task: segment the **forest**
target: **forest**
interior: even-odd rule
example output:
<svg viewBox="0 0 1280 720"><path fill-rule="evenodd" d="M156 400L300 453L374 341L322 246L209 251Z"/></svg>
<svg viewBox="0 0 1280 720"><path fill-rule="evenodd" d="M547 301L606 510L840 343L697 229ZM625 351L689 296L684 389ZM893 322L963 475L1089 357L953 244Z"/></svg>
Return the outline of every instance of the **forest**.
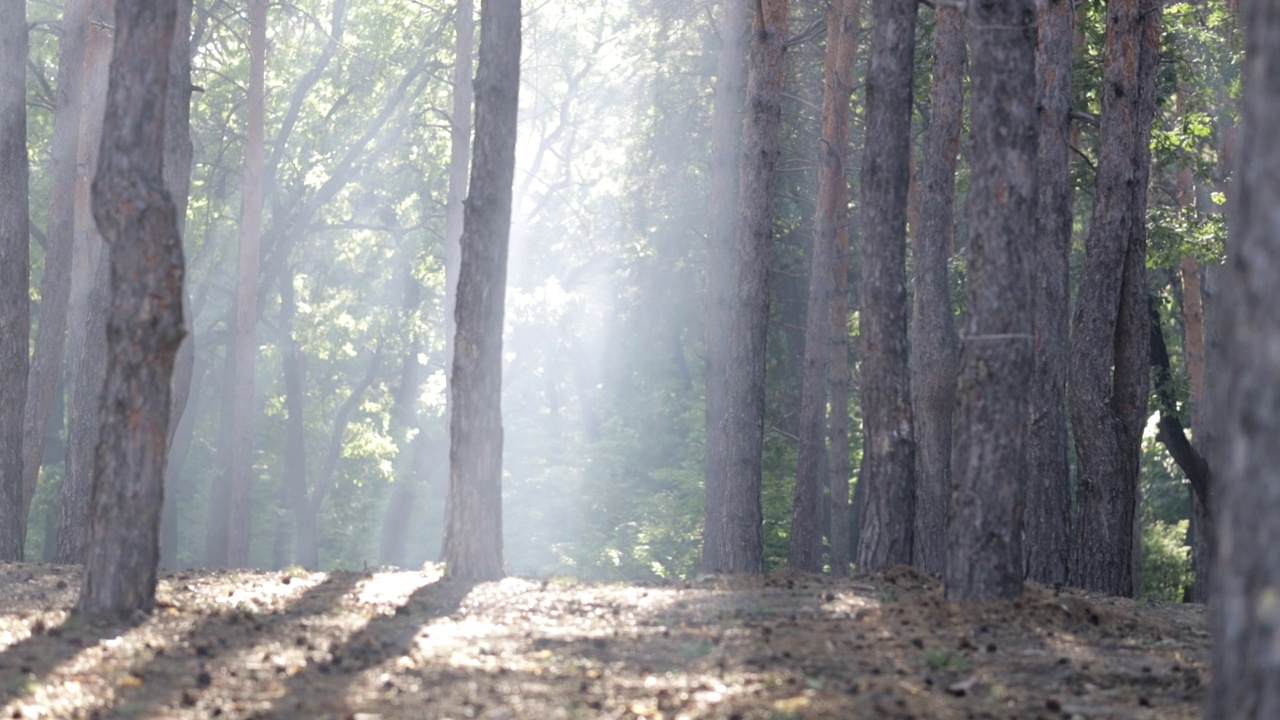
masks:
<svg viewBox="0 0 1280 720"><path fill-rule="evenodd" d="M1280 219L1280 153L1265 129L1280 106L1280 10L1267 0L456 0L0 0L0 571L8 613L0 623L0 697L16 717L419 717L1175 717L1280 718L1280 670L1268 647L1280 631L1280 349Z"/></svg>

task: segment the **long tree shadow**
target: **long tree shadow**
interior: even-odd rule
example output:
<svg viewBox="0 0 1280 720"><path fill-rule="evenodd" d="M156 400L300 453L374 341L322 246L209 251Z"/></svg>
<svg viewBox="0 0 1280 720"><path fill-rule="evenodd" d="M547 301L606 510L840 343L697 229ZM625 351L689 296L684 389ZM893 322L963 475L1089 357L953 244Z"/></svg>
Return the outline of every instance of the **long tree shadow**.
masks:
<svg viewBox="0 0 1280 720"><path fill-rule="evenodd" d="M363 671L392 659L408 655L421 627L434 619L449 616L458 610L462 601L474 587L474 583L446 580L439 580L420 587L391 613L377 616L339 645L331 649L328 660L317 663L309 663L306 668L288 679L285 694L273 703L271 708L252 716L259 720L280 720L287 718L329 716L344 709L349 688L360 676Z"/></svg>

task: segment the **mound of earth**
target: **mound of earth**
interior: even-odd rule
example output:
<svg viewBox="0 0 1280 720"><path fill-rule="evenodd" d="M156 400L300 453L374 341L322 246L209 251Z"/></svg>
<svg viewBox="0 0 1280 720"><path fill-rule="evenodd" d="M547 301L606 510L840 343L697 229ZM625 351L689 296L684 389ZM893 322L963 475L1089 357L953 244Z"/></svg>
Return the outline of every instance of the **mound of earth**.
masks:
<svg viewBox="0 0 1280 720"><path fill-rule="evenodd" d="M1203 607L1127 600L1031 586L1018 600L986 605L946 604L937 581L908 568L848 580L786 573L763 577L711 577L674 584L636 585L521 579L473 585L443 580L431 572L183 572L164 575L157 611L120 624L89 621L70 614L80 582L78 568L0 563L0 686L1 718L331 718L341 720L507 718L875 718L906 719L1197 718L1205 692L1208 641Z"/></svg>

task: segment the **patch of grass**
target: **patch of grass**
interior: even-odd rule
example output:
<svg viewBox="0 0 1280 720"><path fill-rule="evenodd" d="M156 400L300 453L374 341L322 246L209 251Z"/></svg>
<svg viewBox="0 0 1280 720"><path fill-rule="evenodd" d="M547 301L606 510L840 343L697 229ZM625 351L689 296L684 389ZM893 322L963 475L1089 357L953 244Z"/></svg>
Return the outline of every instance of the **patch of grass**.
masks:
<svg viewBox="0 0 1280 720"><path fill-rule="evenodd" d="M22 696L27 696L33 694L39 686L38 679L34 673L27 672L11 679L4 685L5 694L13 697Z"/></svg>
<svg viewBox="0 0 1280 720"><path fill-rule="evenodd" d="M928 653L925 657L926 662L933 670L951 670L964 671L969 668L969 663L964 657L947 651L937 651Z"/></svg>

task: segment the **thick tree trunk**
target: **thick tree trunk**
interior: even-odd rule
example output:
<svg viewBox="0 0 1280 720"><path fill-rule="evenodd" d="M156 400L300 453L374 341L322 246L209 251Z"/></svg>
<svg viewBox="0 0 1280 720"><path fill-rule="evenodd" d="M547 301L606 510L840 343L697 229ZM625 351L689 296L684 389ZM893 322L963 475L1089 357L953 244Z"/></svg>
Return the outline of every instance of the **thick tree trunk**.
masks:
<svg viewBox="0 0 1280 720"><path fill-rule="evenodd" d="M26 398L29 332L29 179L26 112L26 67L28 51L28 32L24 0L0 1L0 561L22 561L27 523L23 483L23 415Z"/></svg>
<svg viewBox="0 0 1280 720"><path fill-rule="evenodd" d="M776 165L779 154L778 133L784 65L787 2L783 0L761 0L753 24L747 86L746 112L743 118L739 174L739 202L733 254L733 285L729 317L723 417L715 421L716 431L723 433L725 484L719 506L707 508L715 516L717 545L704 549L704 569L711 572L763 572L763 517L761 494L764 417L765 347L768 313L768 267L772 234L772 195Z"/></svg>
<svg viewBox="0 0 1280 720"><path fill-rule="evenodd" d="M1206 716L1214 720L1233 718L1256 720L1280 717L1280 655L1275 651L1280 639L1280 529L1275 520L1280 512L1280 390L1280 305L1274 301L1280 278L1280 225L1274 209L1280 204L1280 180L1274 170L1280 166L1280 148L1269 129L1280 108L1280 6L1263 0L1245 3L1246 45L1241 143L1228 252L1224 402L1216 424L1221 427L1219 483L1211 503L1217 540L1210 619L1214 640L1212 655L1213 676Z"/></svg>
<svg viewBox="0 0 1280 720"><path fill-rule="evenodd" d="M503 441L501 410L502 331L514 166L521 38L520 3L516 0L482 0L476 100L474 159L465 209L457 294L457 323L451 381L450 503L443 555L451 576L472 581L503 577L501 484Z"/></svg>
<svg viewBox="0 0 1280 720"><path fill-rule="evenodd" d="M1068 374L1078 469L1077 518L1070 582L1085 589L1131 596L1141 587L1135 580L1140 538L1135 532L1141 435L1145 425L1149 367L1149 335L1145 280L1145 207L1149 160L1149 140L1154 109L1154 82L1159 40L1160 12L1158 0L1109 0L1100 145L1093 221L1086 244L1086 259L1080 282Z"/></svg>
<svg viewBox="0 0 1280 720"><path fill-rule="evenodd" d="M1038 0L1038 40L1036 56L1037 101L1039 115L1037 167L1038 194L1034 250L1032 261L1034 329L1034 352L1029 424L1026 507L1024 519L1024 553L1026 578L1053 586L1067 582L1070 554L1070 477L1066 404L1066 372L1069 347L1070 256L1073 220L1070 168L1071 94L1074 30L1074 8L1071 0Z"/></svg>
<svg viewBox="0 0 1280 720"><path fill-rule="evenodd" d="M914 443L908 362L905 225L910 156L910 134L915 26L919 4L913 0L873 0L873 26L867 84L866 148L863 156L862 197L864 235L858 292L861 300L861 377L864 441L857 569L861 572L874 572L896 564L909 564L912 559L914 508Z"/></svg>
<svg viewBox="0 0 1280 720"><path fill-rule="evenodd" d="M704 313L705 341L705 476L704 531L701 565L702 572L714 572L718 564L730 483L726 465L725 404L728 364L728 333L733 277L733 233L737 200L738 143L742 124L743 95L746 79L745 53L748 12L746 0L724 0L712 119Z"/></svg>
<svg viewBox="0 0 1280 720"><path fill-rule="evenodd" d="M970 233L966 251L967 319L957 388L951 516L947 536L946 595L948 599L978 603L1020 594L1023 575L1022 524L1027 466L1026 447L1033 345L1031 295L1032 238L1036 225L1036 179L1037 130L1035 77L1036 19L1034 0L996 0L970 5L973 157L967 212Z"/></svg>
<svg viewBox="0 0 1280 720"><path fill-rule="evenodd" d="M840 230L847 205L848 186L844 171L851 86L846 66L850 65L856 38L845 32L846 8L854 0L834 0L828 10L821 135L818 154L818 199L815 216L815 232L810 261L797 474L791 526L788 566L802 571L819 572L823 569L822 536L827 451L827 388L832 347L831 303L836 283L835 272ZM838 522L833 513L832 528Z"/></svg>
<svg viewBox="0 0 1280 720"><path fill-rule="evenodd" d="M265 97L264 81L265 72L267 0L249 0L249 48L250 62L247 110L243 196L240 224L234 333L227 359L231 420L228 446L222 450L225 473L217 492L226 494L226 503L218 503L219 516L211 516L207 535L206 562L211 565L249 566L252 522L253 430L260 241L262 232Z"/></svg>
<svg viewBox="0 0 1280 720"><path fill-rule="evenodd" d="M964 13L960 8L938 5L935 20L930 122L925 150L921 194L921 225L914 237L914 295L911 354L916 479L913 560L916 566L934 575L942 575L946 562L947 515L951 494L952 415L955 401L959 348L952 310L948 266L954 242L954 214L955 180L963 116L963 85L966 57Z"/></svg>
<svg viewBox="0 0 1280 720"><path fill-rule="evenodd" d="M176 1L119 0L101 157L93 187L94 216L109 247L112 292L107 328L109 355L100 444L95 468L90 542L79 608L80 612L121 614L152 609L156 584L164 472L169 439L170 385L175 355L184 332L182 316L183 257L174 205L162 181L163 135L169 56L176 13Z"/></svg>
<svg viewBox="0 0 1280 720"><path fill-rule="evenodd" d="M23 426L24 522L29 512L43 458L46 432L62 372L71 287L77 169L87 24L90 0L66 0L61 25L54 123L51 141L49 179L49 207L44 268L40 283L40 305L34 352L30 364Z"/></svg>

